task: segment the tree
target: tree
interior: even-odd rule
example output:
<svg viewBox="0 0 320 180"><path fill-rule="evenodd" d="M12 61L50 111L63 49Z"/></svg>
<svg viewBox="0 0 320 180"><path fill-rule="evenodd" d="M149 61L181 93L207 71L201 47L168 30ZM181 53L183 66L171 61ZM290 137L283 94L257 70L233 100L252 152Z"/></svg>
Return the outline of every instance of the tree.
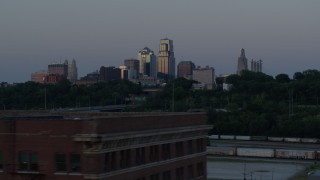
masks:
<svg viewBox="0 0 320 180"><path fill-rule="evenodd" d="M286 74L278 74L275 78L277 82L282 83L286 83L290 82L290 79L288 75Z"/></svg>
<svg viewBox="0 0 320 180"><path fill-rule="evenodd" d="M293 78L295 80L303 80L305 78L303 74L304 73L299 72L295 72L297 73L294 73Z"/></svg>

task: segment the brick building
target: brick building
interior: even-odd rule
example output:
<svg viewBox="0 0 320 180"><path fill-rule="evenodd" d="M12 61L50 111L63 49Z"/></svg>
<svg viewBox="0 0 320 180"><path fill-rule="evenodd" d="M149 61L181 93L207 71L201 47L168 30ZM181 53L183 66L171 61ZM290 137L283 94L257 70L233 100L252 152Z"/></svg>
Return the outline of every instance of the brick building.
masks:
<svg viewBox="0 0 320 180"><path fill-rule="evenodd" d="M55 74L64 76L66 79L68 75L68 66L65 62L64 64L49 64L48 67L48 74Z"/></svg>
<svg viewBox="0 0 320 180"><path fill-rule="evenodd" d="M206 115L202 113L65 113L61 114L33 112L8 112L0 114L0 179L29 180L52 180L104 179L121 180L176 180L193 179L202 180L206 179L206 156L204 138L211 127L206 124Z"/></svg>
<svg viewBox="0 0 320 180"><path fill-rule="evenodd" d="M121 69L113 67L106 67L102 66L101 68L100 66L99 76L99 80L102 81L109 81L117 79L121 79Z"/></svg>

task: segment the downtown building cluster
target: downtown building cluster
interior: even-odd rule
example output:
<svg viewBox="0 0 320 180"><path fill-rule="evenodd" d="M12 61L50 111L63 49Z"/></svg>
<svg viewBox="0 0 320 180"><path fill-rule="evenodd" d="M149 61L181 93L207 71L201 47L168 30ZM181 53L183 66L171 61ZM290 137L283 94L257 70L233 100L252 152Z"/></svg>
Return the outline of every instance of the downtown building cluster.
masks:
<svg viewBox="0 0 320 180"><path fill-rule="evenodd" d="M31 81L39 83L46 83L53 84L65 79L67 79L72 82L76 82L78 78L77 68L75 59L73 59L70 65L67 59L64 63L57 63L49 64L48 67L47 71L43 71L35 72L31 74Z"/></svg>
<svg viewBox="0 0 320 180"><path fill-rule="evenodd" d="M209 66L203 67L197 66L191 61L180 61L176 67L176 62L173 41L170 39L166 38L160 40L158 56L150 48L146 47L139 51L136 59L133 58L129 59L125 59L123 65L118 67L112 66L101 66L97 71L90 73L78 79L76 61L73 59L70 65L66 59L64 63L56 63L47 65L49 70L32 73L31 77L32 81L40 83L56 83L61 80L66 79L70 80L71 82L79 85L81 84L85 85L92 84L99 82L104 82L119 79L126 79L146 87L157 86L170 81L176 78L184 78L196 81L193 85L193 89L204 89L211 90L217 87L215 79L215 69ZM245 55L245 50L242 48L240 56L238 59L237 74L244 70L248 70L248 60ZM255 60L251 59L251 71L258 72L262 72L262 60ZM224 79L229 75L221 75Z"/></svg>
<svg viewBox="0 0 320 180"><path fill-rule="evenodd" d="M166 38L160 40L158 57L151 48L145 47L138 52L137 59L125 59L124 64L118 67L112 66L101 66L97 71L89 73L83 77L78 79L76 61L73 59L70 65L67 60L63 63L54 63L48 65L48 70L36 72L31 74L31 79L33 82L54 84L63 79L67 79L76 84L82 84L86 85L91 84L118 79L127 79L135 83L140 84L143 86L156 86L170 81L178 77L179 78L181 77L199 82L193 86L197 89L214 89L215 85L215 79L214 68L208 66L202 69L200 66L196 67L192 61L181 61L176 67L176 62L174 50L173 40Z"/></svg>

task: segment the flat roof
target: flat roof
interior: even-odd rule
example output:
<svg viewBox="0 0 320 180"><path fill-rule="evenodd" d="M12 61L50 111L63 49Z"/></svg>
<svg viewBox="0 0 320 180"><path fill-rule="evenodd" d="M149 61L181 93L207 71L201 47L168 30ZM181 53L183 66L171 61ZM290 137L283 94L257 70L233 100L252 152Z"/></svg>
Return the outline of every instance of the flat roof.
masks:
<svg viewBox="0 0 320 180"><path fill-rule="evenodd" d="M44 120L48 119L53 120L53 119L58 120L81 120L98 119L104 118L127 117L137 117L160 116L171 116L194 115L203 115L207 113L203 112L64 112L40 111L32 111L34 110L28 111L6 110L8 111L0 111L0 120L7 120L11 119L20 120L34 120L38 119L38 120L42 119Z"/></svg>

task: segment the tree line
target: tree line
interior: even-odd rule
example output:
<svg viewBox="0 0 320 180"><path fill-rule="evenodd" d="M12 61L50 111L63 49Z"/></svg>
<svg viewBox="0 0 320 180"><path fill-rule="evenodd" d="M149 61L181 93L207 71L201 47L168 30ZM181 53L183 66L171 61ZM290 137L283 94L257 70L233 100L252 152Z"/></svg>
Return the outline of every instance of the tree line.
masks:
<svg viewBox="0 0 320 180"><path fill-rule="evenodd" d="M213 130L209 133L218 134L255 135L276 136L285 136L308 137L320 138L320 118L319 114L320 110L319 102L320 92L320 72L317 70L308 70L301 72L296 72L292 79L286 74L280 74L274 77L261 73L246 71L242 71L240 75L231 75L224 79L220 77L216 79L217 86L217 90L193 90L192 86L195 81L182 78L175 79L163 87L159 87L159 89L154 95L146 95L139 84L135 84L127 80L117 80L106 82L101 82L91 85L75 85L66 80L62 81L55 85L49 84L40 84L32 82L21 83L13 86L0 87L0 109L18 109L22 110L35 109L52 109L76 107L101 106L120 104L129 104L134 102L130 99L135 96L141 97L146 96L145 101L140 102L141 106L131 109L126 109L129 111L171 111L180 112L204 110L208 113L208 123L213 124ZM231 85L231 89L228 91L223 90L222 85L224 82Z"/></svg>

